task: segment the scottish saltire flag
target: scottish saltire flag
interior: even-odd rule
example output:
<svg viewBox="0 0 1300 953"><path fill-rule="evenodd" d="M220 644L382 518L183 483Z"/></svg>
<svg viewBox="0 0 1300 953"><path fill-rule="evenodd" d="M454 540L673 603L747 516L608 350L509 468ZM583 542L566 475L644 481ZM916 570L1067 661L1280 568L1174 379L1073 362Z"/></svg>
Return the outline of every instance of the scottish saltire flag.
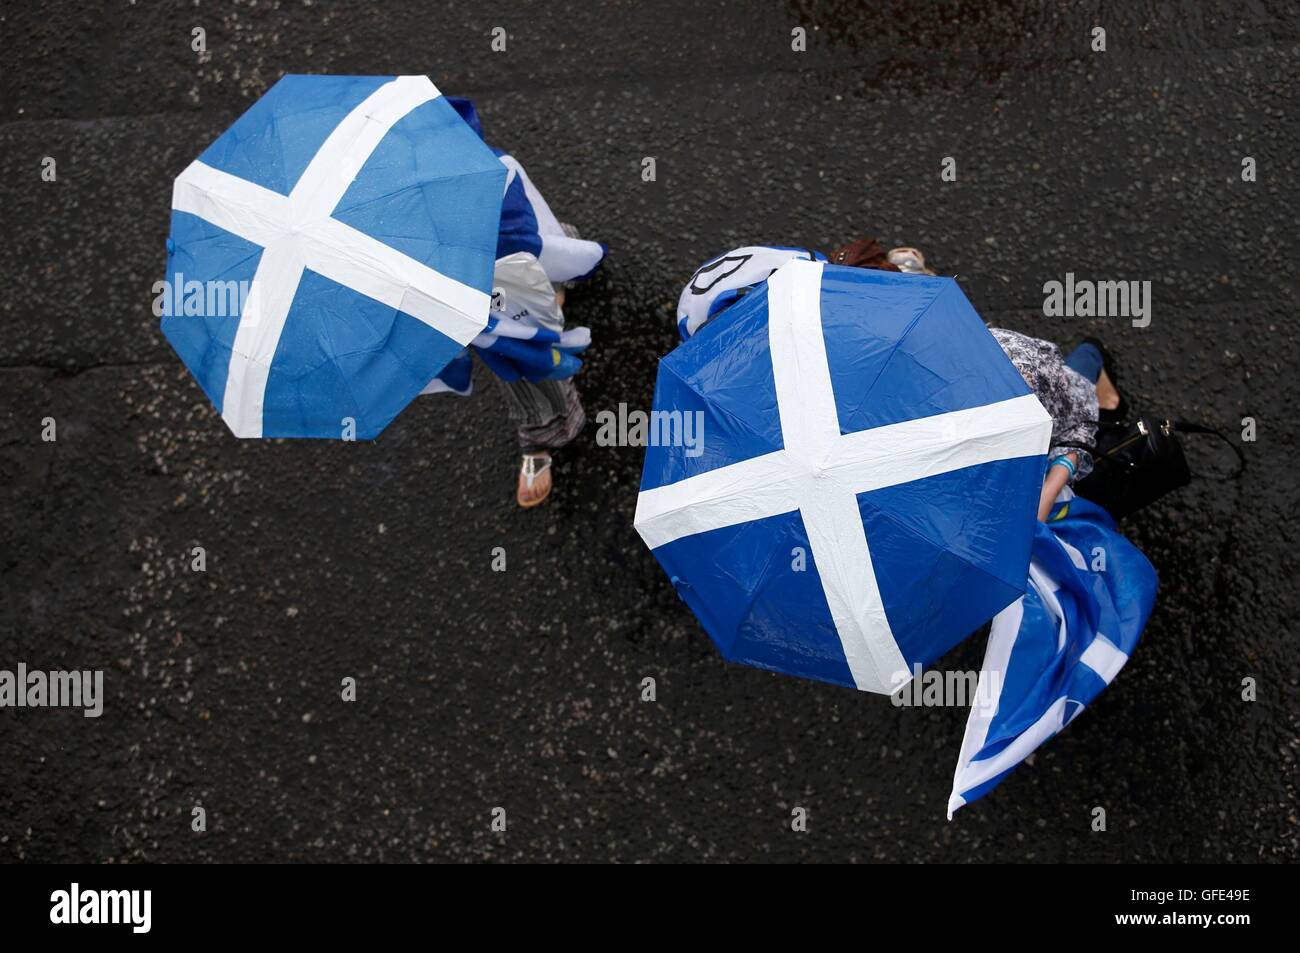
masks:
<svg viewBox="0 0 1300 953"><path fill-rule="evenodd" d="M661 360L634 526L727 659L874 692L889 693L910 679L914 664L932 661L1023 594L1051 427L1049 417L952 279L896 274L793 259ZM680 439L689 414L702 441Z"/></svg>
<svg viewBox="0 0 1300 953"><path fill-rule="evenodd" d="M1129 658L1153 608L1158 582L1156 572L1146 557L1119 532L1110 516L1099 506L1068 494L1047 523L1037 523L1027 593L993 619L977 696L991 701L972 709L961 748L948 807L949 819L956 809L987 794L1019 763L1073 720L1110 683Z"/></svg>
<svg viewBox="0 0 1300 953"><path fill-rule="evenodd" d="M175 181L167 281L184 289L180 307L164 313L162 330L237 437L344 437L374 438L486 325L506 169L425 76L377 77L285 76L205 151ZM229 299L210 291L237 288L236 305L212 308Z"/></svg>
<svg viewBox="0 0 1300 953"><path fill-rule="evenodd" d="M677 309L677 326L682 340L688 339L709 319L731 305L787 262L794 259L825 261L826 257L817 251L789 246L745 246L712 258L697 269L680 294Z"/></svg>
<svg viewBox="0 0 1300 953"><path fill-rule="evenodd" d="M495 374L505 381L527 380L533 382L571 377L581 366L579 355L591 342L590 330L584 327L565 329L563 316L548 277L536 258L527 252L518 252L497 260L491 297L491 310L487 326L470 344ZM472 368L469 352L463 352L445 368L423 393L449 392L467 396L472 392Z"/></svg>
<svg viewBox="0 0 1300 953"><path fill-rule="evenodd" d="M524 251L536 257L552 282L580 281L590 277L602 262L607 252L607 245L569 235L520 163L504 150L491 147L508 172L502 204L497 251L498 259ZM449 102L479 136L483 136L481 121L472 101L461 97L449 97Z"/></svg>

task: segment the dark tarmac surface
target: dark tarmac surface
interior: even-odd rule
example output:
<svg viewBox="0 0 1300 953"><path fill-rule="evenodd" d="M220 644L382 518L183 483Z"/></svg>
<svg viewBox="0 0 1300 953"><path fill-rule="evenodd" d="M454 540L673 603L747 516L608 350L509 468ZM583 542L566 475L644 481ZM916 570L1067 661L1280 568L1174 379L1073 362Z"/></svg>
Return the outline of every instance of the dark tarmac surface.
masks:
<svg viewBox="0 0 1300 953"><path fill-rule="evenodd" d="M0 19L0 329L0 586L0 667L104 668L107 700L98 721L69 710L0 710L0 859L11 861L777 860L782 861L1271 861L1297 858L1297 431L1300 18L1291 2L892 3L884 16L853 2L297 3L7 5ZM650 404L656 358L676 343L669 303L700 260L742 242L789 242L826 249L862 233L921 247L991 321L1070 344L1090 332L1111 343L1136 405L1239 431L1244 415L1259 421L1247 476L1238 482L1199 481L1127 526L1161 572L1161 597L1138 652L1097 704L986 799L944 820L966 710L894 708L888 700L724 664L631 529L642 451L596 447L593 424L559 463L556 497L537 512L513 507L514 441L489 380L472 399L421 398L373 444L238 442L160 336L149 302L163 270L172 178L283 72L355 73L427 72L444 91L476 98L490 140L513 150L560 214L612 248L603 276L570 296L569 320L591 326L598 342L579 381L589 411ZM1042 317L1042 285L1067 273L1154 282L1153 322ZM983 640L968 640L947 663L977 667ZM208 550L207 574L188 571L194 545ZM790 831L792 807L808 808L808 832ZM790 51L791 28L808 29L808 52ZM193 26L207 29L207 55L189 49ZM942 157L957 158L958 181L940 182ZM207 809L207 833L190 831L193 805ZM358 701L339 701L344 676L358 679ZM1107 29L1107 52L1089 50L1093 25ZM1258 182L1240 181L1245 155L1258 159ZM507 52L490 52L492 27L507 29ZM639 701L645 676L657 678L658 702ZM58 182L40 181L45 155L57 158ZM643 156L657 158L658 181L640 180ZM1195 444L1193 464L1217 465L1211 447ZM490 571L494 546L507 549L507 573ZM1258 679L1258 702L1240 700L1244 677ZM508 831L489 830L495 806L507 809ZM1090 830L1093 807L1106 808L1108 831ZM57 442L40 441L45 416L57 419Z"/></svg>

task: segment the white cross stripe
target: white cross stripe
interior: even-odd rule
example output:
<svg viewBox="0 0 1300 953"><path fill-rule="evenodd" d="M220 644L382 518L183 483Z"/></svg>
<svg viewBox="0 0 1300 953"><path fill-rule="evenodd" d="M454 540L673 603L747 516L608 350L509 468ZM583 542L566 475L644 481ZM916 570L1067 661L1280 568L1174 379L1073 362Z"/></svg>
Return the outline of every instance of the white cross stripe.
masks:
<svg viewBox="0 0 1300 953"><path fill-rule="evenodd" d="M769 340L784 448L640 493L634 523L651 550L683 537L799 510L835 625L855 684L862 690L890 693L898 687L897 672L909 672L886 618L856 495L988 462L1045 454L1051 437L1051 418L1032 394L973 408L918 418L845 435L840 432L819 309L823 263L793 259L768 279Z"/></svg>
<svg viewBox="0 0 1300 953"><path fill-rule="evenodd" d="M295 247L279 240L265 246L244 302L232 349L221 414L237 437L260 437L263 403L270 368L283 326L293 302L303 270L303 263Z"/></svg>
<svg viewBox="0 0 1300 953"><path fill-rule="evenodd" d="M820 298L821 262L811 269L780 269L768 280L769 306L768 332L775 390L785 449L815 467L825 466L840 436L840 431L821 322Z"/></svg>
<svg viewBox="0 0 1300 953"><path fill-rule="evenodd" d="M332 217L338 204L370 156L394 124L417 107L442 95L426 76L403 76L385 83L352 110L328 136L287 197L196 160L175 180L172 208L195 215L264 249L249 289L234 340L222 408L223 418L238 437L260 437L269 371L304 269L310 269L330 280L413 316L461 345L467 345L487 324L489 295L441 273Z"/></svg>

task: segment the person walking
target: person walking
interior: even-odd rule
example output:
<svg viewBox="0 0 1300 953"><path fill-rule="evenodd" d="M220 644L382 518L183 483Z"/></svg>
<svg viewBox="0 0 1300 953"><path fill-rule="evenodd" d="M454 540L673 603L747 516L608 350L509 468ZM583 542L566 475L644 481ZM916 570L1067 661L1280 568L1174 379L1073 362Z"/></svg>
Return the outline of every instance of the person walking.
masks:
<svg viewBox="0 0 1300 953"><path fill-rule="evenodd" d="M1064 359L1055 343L1007 329L990 327L990 332L1052 418L1053 426L1048 471L1045 477L1038 512L1039 520L1045 520L1062 488L1086 478L1094 467L1090 448L1095 445L1099 420L1120 417L1122 399L1106 367L1111 362L1102 345L1094 338L1085 340Z"/></svg>
<svg viewBox="0 0 1300 953"><path fill-rule="evenodd" d="M423 393L449 392L468 397L472 390L471 352L492 371L519 444L521 459L516 486L516 501L521 508L537 507L549 497L554 485L552 454L568 445L584 426L586 417L573 376L583 364L578 356L590 343L589 328L566 328L563 310L567 291L593 275L608 251L604 244L584 239L573 225L560 222L517 159L500 149L489 146L508 171L501 212L489 326ZM450 96L447 100L482 139L482 126L472 101Z"/></svg>

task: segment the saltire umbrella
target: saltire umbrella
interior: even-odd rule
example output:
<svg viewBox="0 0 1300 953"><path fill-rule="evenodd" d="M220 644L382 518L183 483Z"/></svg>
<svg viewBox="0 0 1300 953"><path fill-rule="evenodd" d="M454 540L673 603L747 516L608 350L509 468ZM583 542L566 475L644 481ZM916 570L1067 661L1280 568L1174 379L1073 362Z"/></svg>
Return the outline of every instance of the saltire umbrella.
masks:
<svg viewBox="0 0 1300 953"><path fill-rule="evenodd" d="M953 280L842 267L796 258L660 361L635 527L726 658L754 666L876 692L891 692L1023 593L1052 422ZM702 440L685 441L686 413L703 424Z"/></svg>
<svg viewBox="0 0 1300 953"><path fill-rule="evenodd" d="M288 76L284 77L181 173L175 183L167 271L170 292L163 310L162 331L234 433L241 437L375 437L486 325L506 169L426 77Z"/></svg>
<svg viewBox="0 0 1300 953"><path fill-rule="evenodd" d="M957 809L987 794L1031 753L1070 724L1106 687L1130 658L1154 605L1159 578L1149 560L1117 530L1114 520L1101 507L1076 496L1063 504L1047 523L1037 523L1026 594L994 616L976 695L961 747L948 806L949 820Z"/></svg>

